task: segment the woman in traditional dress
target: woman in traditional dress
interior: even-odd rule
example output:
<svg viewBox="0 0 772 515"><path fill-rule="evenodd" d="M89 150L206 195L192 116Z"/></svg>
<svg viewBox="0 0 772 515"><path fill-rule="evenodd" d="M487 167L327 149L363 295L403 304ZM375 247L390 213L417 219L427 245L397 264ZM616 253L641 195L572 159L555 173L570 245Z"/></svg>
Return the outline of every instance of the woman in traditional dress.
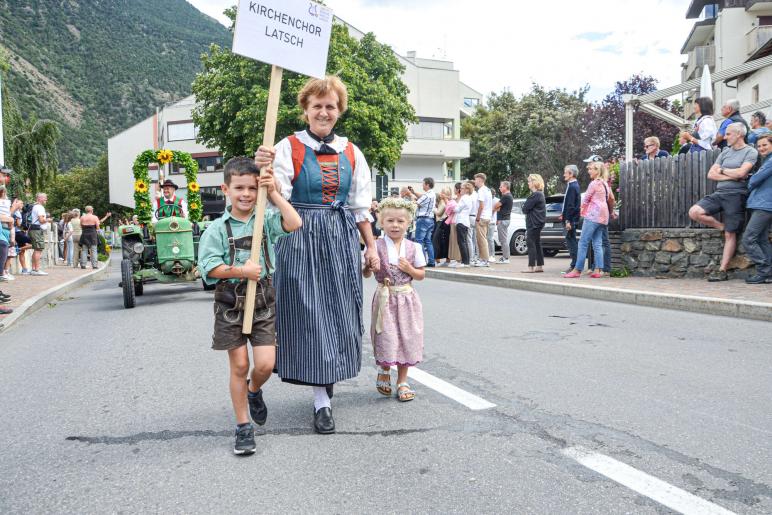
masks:
<svg viewBox="0 0 772 515"><path fill-rule="evenodd" d="M334 134L335 123L347 108L347 89L337 77L328 76L324 79L309 79L297 97L309 127L280 141L275 147L261 146L256 153L256 164L262 168L272 164L275 176L281 183L283 194L303 218L303 227L277 243L275 282L277 297L277 371L283 381L314 387L314 428L319 434L335 433L330 400L334 383L356 377L361 368L362 312L363 297L359 242L360 234L365 244L365 260L368 267L377 271L380 265L368 213L371 203L371 173L363 153L346 138Z"/></svg>

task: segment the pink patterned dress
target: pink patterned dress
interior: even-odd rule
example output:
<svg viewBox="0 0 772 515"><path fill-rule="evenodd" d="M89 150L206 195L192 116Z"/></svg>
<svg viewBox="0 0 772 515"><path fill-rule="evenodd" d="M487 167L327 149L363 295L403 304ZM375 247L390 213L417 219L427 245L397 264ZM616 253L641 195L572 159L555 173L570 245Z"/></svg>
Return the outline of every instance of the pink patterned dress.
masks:
<svg viewBox="0 0 772 515"><path fill-rule="evenodd" d="M396 365L413 366L423 360L423 325L422 305L418 294L412 287L412 278L389 261L386 237L376 240L376 246L381 263L381 270L374 274L379 285L372 302L371 335L376 363L383 367ZM401 245L404 249L404 257L416 267L422 266L422 254L417 262L418 249L414 242L404 239Z"/></svg>

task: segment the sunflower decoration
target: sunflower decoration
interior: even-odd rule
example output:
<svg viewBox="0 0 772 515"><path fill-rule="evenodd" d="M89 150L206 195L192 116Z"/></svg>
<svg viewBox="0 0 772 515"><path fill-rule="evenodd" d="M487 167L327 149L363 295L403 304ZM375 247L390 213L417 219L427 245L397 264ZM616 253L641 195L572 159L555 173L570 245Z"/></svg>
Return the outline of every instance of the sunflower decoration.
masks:
<svg viewBox="0 0 772 515"><path fill-rule="evenodd" d="M199 192L200 188L200 185L196 182L190 182L187 187L189 191L194 193Z"/></svg>
<svg viewBox="0 0 772 515"><path fill-rule="evenodd" d="M135 192L140 193L146 193L148 190L148 186L147 184L144 180L140 179L135 181L134 188L135 188Z"/></svg>
<svg viewBox="0 0 772 515"><path fill-rule="evenodd" d="M173 161L174 154L171 150L163 149L157 152L157 159L160 164L165 165Z"/></svg>
<svg viewBox="0 0 772 515"><path fill-rule="evenodd" d="M199 209L197 208L199 207L198 204L195 202L191 202L189 208L193 210Z"/></svg>

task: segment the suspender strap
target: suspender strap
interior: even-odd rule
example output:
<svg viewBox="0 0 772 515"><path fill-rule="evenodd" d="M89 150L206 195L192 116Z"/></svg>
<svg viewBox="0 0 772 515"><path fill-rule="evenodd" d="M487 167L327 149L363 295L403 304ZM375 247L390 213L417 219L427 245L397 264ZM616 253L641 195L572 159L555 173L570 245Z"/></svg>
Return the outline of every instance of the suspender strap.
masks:
<svg viewBox="0 0 772 515"><path fill-rule="evenodd" d="M225 223L226 230L228 238L229 253L231 266L235 266L236 262L235 257L236 257L237 241L249 248L251 248L252 235L239 238L234 238L229 218ZM270 259L267 239L265 234L263 234L262 242L263 250L263 256L268 269L272 268L271 260Z"/></svg>

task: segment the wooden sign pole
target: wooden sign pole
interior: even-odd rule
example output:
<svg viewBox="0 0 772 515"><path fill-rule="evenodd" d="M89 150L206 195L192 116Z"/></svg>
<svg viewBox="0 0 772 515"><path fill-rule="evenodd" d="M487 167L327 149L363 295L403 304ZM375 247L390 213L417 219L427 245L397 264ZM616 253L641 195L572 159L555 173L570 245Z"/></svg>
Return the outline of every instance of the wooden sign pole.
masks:
<svg viewBox="0 0 772 515"><path fill-rule="evenodd" d="M283 68L273 65L271 74L264 131L263 146L273 146L275 141L275 135L277 123ZM250 259L255 263L259 264L263 232L263 225L267 199L267 188L260 187L258 191L258 195L255 210L255 216ZM247 286L242 333L251 335L257 285L256 281L249 280ZM261 171L261 177L267 173L264 167Z"/></svg>

